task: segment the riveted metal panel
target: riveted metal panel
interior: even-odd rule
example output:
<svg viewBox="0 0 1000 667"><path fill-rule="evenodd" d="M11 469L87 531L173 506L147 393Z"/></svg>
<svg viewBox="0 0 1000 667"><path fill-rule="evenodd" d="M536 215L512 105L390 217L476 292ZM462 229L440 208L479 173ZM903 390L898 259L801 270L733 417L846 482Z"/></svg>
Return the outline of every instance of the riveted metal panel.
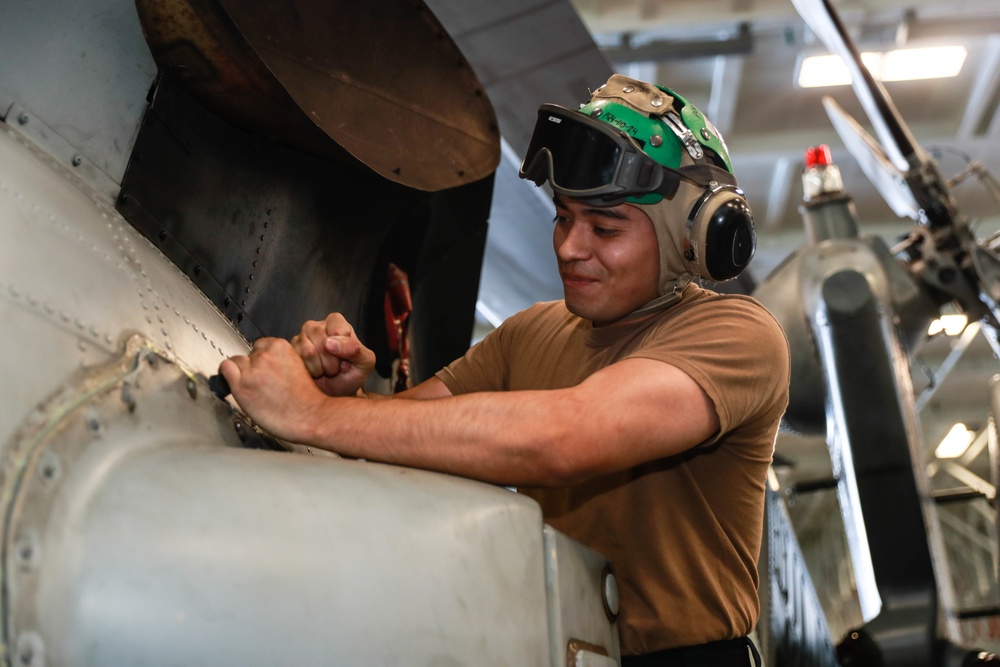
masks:
<svg viewBox="0 0 1000 667"><path fill-rule="evenodd" d="M7 112L14 105L28 117L27 128L41 145L55 152L69 165L77 153L111 182L120 183L137 129L145 109L145 98L156 74L156 67L143 37L133 3L119 0L94 0L80 1L34 0L30 2L0 2L0 118L15 121ZM35 121L48 130L43 134L33 131Z"/></svg>
<svg viewBox="0 0 1000 667"><path fill-rule="evenodd" d="M7 636L12 646L54 665L299 664L449 664L544 665L549 661L541 514L536 503L505 490L467 480L396 467L295 453L245 450L228 405L212 396L198 379L136 337L117 362L90 371L62 388L22 425L2 461Z"/></svg>
<svg viewBox="0 0 1000 667"><path fill-rule="evenodd" d="M128 224L99 193L88 186L71 167L64 166L15 133L0 124L0 237L0 315L6 344L0 359L7 382L0 383L0 402L4 407L0 428L0 443L6 441L19 420L75 373L115 358L126 338L138 332L157 347L180 356L191 368L205 375L213 374L224 357L245 352L248 344L192 283Z"/></svg>

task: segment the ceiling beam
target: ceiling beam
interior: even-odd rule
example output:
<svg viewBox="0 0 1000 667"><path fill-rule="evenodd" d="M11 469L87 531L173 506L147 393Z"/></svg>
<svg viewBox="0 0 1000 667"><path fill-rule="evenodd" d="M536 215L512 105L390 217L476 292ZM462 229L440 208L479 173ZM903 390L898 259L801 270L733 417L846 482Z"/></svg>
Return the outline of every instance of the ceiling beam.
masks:
<svg viewBox="0 0 1000 667"><path fill-rule="evenodd" d="M729 54L746 55L753 50L753 37L750 31L749 24L741 23L732 35L697 39L681 39L653 40L637 44L629 33L623 34L623 43L617 46L604 46L602 50L606 58L613 64L625 64L633 62L674 60L680 59L699 58Z"/></svg>
<svg viewBox="0 0 1000 667"><path fill-rule="evenodd" d="M989 128L991 119L996 116L998 97L1000 93L1000 37L994 36L987 41L981 60L978 64L979 70L975 78L961 123L956 136L961 139L969 139L984 134Z"/></svg>
<svg viewBox="0 0 1000 667"><path fill-rule="evenodd" d="M720 133L725 137L733 127L736 112L738 93L743 75L744 58L737 56L720 56L715 57L709 104L706 112L709 119L713 122Z"/></svg>

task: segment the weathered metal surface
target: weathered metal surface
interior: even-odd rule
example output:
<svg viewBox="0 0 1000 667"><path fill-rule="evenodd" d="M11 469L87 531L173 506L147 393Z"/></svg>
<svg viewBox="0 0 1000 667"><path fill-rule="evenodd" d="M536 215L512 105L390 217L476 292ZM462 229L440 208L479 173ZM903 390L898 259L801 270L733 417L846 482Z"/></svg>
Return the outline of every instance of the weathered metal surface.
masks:
<svg viewBox="0 0 1000 667"><path fill-rule="evenodd" d="M358 172L333 161L308 155L252 137L217 119L189 96L167 75L159 80L122 188L118 209L183 271L249 340L264 335L291 337L307 319L318 319L335 310L344 313L381 360L391 362L384 319L386 268L391 262L408 272L414 303L410 322L412 377L419 382L465 352L471 338L480 266L485 238L492 179L436 193L425 193L383 179L369 171Z"/></svg>
<svg viewBox="0 0 1000 667"><path fill-rule="evenodd" d="M52 393L77 371L113 359L127 337L138 332L159 348L182 357L193 370L209 376L226 356L247 351L248 344L191 283L115 211L101 194L91 189L68 167L47 156L7 127L0 124L0 250L0 313L6 345L1 364L7 381L0 385L0 403L4 406L0 429L0 442L5 442L22 416L30 413L41 398Z"/></svg>
<svg viewBox="0 0 1000 667"><path fill-rule="evenodd" d="M21 664L79 665L274 664L472 664L549 665L545 559L540 511L532 501L500 488L424 472L326 457L240 449L246 445L228 404L216 399L197 378L135 337L117 362L87 371L38 407L3 450L3 577L7 644ZM568 541L560 554L572 561L578 547Z"/></svg>
<svg viewBox="0 0 1000 667"><path fill-rule="evenodd" d="M492 107L479 81L452 40L422 3L396 0L356 3L307 0L265 4L240 0L136 0L145 33L160 68L178 68L185 85L220 116L240 126L308 152L337 157L341 147L383 177L422 190L434 191L478 181L493 173L499 161L499 131Z"/></svg>

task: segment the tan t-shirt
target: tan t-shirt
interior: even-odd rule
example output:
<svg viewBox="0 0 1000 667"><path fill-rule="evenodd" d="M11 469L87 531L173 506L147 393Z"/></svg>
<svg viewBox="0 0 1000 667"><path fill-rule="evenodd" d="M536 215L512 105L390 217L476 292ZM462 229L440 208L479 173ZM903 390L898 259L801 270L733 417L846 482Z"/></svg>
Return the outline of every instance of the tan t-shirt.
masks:
<svg viewBox="0 0 1000 667"><path fill-rule="evenodd" d="M768 311L750 297L716 294L690 284L679 303L650 317L597 328L568 312L562 301L538 304L508 319L464 356L437 374L453 394L487 391L564 388L575 385L602 368L625 358L649 358L672 364L690 375L714 401L721 428L713 438L685 453L560 489L520 489L540 503L546 523L604 554L613 565L621 593L620 631L623 655L632 655L746 635L753 627L759 614L757 561L762 533L765 479L779 422L788 400L789 354L783 332ZM662 419L684 419L665 404Z"/></svg>

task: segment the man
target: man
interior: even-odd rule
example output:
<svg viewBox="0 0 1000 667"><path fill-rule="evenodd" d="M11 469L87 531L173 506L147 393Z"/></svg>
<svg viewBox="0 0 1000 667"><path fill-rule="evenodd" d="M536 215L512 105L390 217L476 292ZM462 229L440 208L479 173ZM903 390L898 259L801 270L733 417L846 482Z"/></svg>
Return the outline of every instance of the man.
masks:
<svg viewBox="0 0 1000 667"><path fill-rule="evenodd" d="M540 503L547 523L604 554L613 563L621 592L620 634L625 665L747 665L758 659L746 637L759 613L756 564L761 540L765 478L780 417L787 403L789 360L785 338L770 314L749 297L718 295L690 283L695 276L721 280L737 275L751 259L754 238L749 208L735 184L725 144L700 112L672 91L615 75L578 111L543 104L521 176L553 187L556 210L554 242L565 301L538 304L514 316L438 375L395 397L432 400L364 400L363 384L375 361L340 315L307 324L291 342L263 338L249 356L225 360L220 367L240 404L256 422L279 437L356 457L435 470L517 487Z"/></svg>

